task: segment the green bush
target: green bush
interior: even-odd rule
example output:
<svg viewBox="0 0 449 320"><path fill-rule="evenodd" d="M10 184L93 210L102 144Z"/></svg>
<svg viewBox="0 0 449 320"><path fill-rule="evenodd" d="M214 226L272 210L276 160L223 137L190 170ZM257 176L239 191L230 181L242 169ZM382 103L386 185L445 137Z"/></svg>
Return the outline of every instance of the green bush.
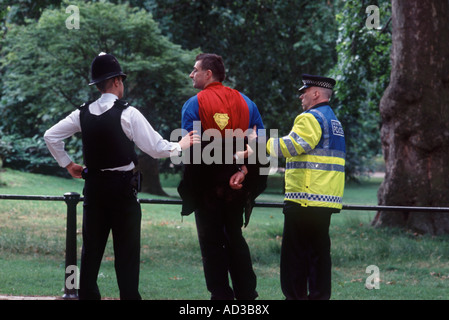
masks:
<svg viewBox="0 0 449 320"><path fill-rule="evenodd" d="M3 166L17 170L35 173L50 174L61 176L67 176L67 172L59 166L50 153L42 137L36 136L28 138L20 138L16 135L10 135L8 136L3 136L0 145L0 157L3 163Z"/></svg>

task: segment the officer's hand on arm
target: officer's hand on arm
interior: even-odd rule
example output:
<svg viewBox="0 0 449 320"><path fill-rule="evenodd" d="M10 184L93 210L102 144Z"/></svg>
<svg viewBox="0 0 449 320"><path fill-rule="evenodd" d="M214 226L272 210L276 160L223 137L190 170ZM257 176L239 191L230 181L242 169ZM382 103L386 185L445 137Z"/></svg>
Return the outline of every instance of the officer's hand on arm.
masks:
<svg viewBox="0 0 449 320"><path fill-rule="evenodd" d="M241 168L241 171L237 171L234 175L232 175L230 179L229 184L232 189L237 190L241 189L243 185L242 184L248 171L245 165L244 164Z"/></svg>
<svg viewBox="0 0 449 320"><path fill-rule="evenodd" d="M191 145L200 143L201 141L200 136L194 133L198 132L196 131L190 131L189 133L182 138L179 142L179 144L182 150L184 150L190 147Z"/></svg>
<svg viewBox="0 0 449 320"><path fill-rule="evenodd" d="M238 158L247 158L253 154L254 152L252 148L251 148L248 143L246 146L246 150L244 151L240 151L236 152L237 159ZM250 141L250 142L257 138L257 127L255 124L254 127L250 131L248 135L248 141Z"/></svg>
<svg viewBox="0 0 449 320"><path fill-rule="evenodd" d="M250 156L254 153L253 149L247 143L246 148L246 150L244 151L239 151L235 153L236 159L248 158Z"/></svg>
<svg viewBox="0 0 449 320"><path fill-rule="evenodd" d="M248 140L251 141L252 141L257 138L257 127L255 124L252 129L248 135Z"/></svg>
<svg viewBox="0 0 449 320"><path fill-rule="evenodd" d="M72 177L77 178L82 178L82 174L83 168L81 165L76 164L73 162L70 163L70 164L65 167L68 171Z"/></svg>

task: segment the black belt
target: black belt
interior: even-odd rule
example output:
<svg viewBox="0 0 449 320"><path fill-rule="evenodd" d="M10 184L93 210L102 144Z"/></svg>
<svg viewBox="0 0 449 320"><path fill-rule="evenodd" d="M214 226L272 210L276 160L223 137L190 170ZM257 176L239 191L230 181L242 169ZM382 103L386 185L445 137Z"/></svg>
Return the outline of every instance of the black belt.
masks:
<svg viewBox="0 0 449 320"><path fill-rule="evenodd" d="M82 172L82 176L84 180L88 177L94 177L92 176L101 177L124 177L131 176L134 174L132 170L128 171L108 170L104 170L92 169L84 168Z"/></svg>
<svg viewBox="0 0 449 320"><path fill-rule="evenodd" d="M140 171L135 172L132 170L128 171L108 170L100 170L96 169L92 170L92 169L88 170L88 168L84 168L82 172L82 179L86 179L89 177L115 178L121 178L121 177L130 179L130 184L134 189L136 194L141 191L142 175Z"/></svg>

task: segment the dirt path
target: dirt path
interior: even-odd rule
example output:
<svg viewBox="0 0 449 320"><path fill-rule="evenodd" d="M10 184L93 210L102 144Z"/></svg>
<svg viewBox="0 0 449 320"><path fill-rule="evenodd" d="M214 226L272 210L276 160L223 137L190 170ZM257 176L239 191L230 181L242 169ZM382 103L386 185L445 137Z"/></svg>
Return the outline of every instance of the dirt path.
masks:
<svg viewBox="0 0 449 320"><path fill-rule="evenodd" d="M43 296L16 296L4 295L0 295L0 300L65 300L61 297Z"/></svg>

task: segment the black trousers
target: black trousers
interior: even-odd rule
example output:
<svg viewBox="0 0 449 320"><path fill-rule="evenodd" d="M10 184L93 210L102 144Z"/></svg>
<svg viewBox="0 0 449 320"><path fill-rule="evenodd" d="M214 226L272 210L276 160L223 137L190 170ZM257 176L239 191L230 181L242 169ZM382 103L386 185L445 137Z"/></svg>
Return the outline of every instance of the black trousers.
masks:
<svg viewBox="0 0 449 320"><path fill-rule="evenodd" d="M112 172L101 174L89 174L85 181L84 192L83 219L83 243L81 261L79 299L102 299L97 284L97 278L104 251L110 231L112 231L115 260L115 270L121 299L132 300L140 300L141 297L138 290L139 276L140 250L141 218L141 209L130 183L132 172L116 173Z"/></svg>
<svg viewBox="0 0 449 320"><path fill-rule="evenodd" d="M281 252L280 272L281 280L281 288L287 300L299 300L303 299L324 300L330 299L331 293L331 264L329 228L331 216L334 210L325 208L308 207L306 208L292 202L286 201L284 205L284 228Z"/></svg>
<svg viewBox="0 0 449 320"><path fill-rule="evenodd" d="M243 205L225 200L216 189L212 188L204 192L199 208L195 212L195 217L200 247L202 255L204 271L207 289L211 294L211 300L230 300L234 299L243 300L254 300L258 295L256 291L257 279L253 270L249 247L242 234L243 216ZM232 289L229 282L229 274L232 281Z"/></svg>

